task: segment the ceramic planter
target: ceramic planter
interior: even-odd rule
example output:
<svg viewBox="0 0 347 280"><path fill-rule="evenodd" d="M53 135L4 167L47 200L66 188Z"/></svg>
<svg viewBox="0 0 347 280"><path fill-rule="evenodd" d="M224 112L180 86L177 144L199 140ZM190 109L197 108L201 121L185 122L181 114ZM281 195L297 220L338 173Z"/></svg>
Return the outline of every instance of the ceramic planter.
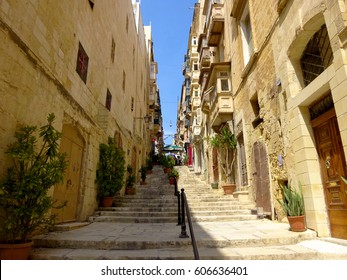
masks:
<svg viewBox="0 0 347 280"><path fill-rule="evenodd" d="M236 185L234 184L226 184L222 186L224 190L224 194L227 195L233 194L236 188Z"/></svg>
<svg viewBox="0 0 347 280"><path fill-rule="evenodd" d="M29 257L29 255L33 245L33 241L31 241L26 243L12 244L0 244L0 259L3 260L27 260Z"/></svg>
<svg viewBox="0 0 347 280"><path fill-rule="evenodd" d="M305 215L301 216L289 216L287 217L290 227L291 231L296 232L301 232L306 231Z"/></svg>
<svg viewBox="0 0 347 280"><path fill-rule="evenodd" d="M111 207L113 203L113 197L106 197L102 198L101 205L102 203L102 207Z"/></svg>

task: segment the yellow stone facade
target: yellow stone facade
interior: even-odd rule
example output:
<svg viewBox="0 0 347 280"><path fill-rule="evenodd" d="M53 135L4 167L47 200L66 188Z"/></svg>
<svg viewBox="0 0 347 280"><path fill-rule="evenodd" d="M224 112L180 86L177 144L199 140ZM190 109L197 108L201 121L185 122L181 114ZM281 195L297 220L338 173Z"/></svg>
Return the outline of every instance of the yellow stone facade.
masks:
<svg viewBox="0 0 347 280"><path fill-rule="evenodd" d="M346 187L340 179L340 175L346 175L347 135L347 73L346 69L347 1L296 0L292 1L284 0L261 1L255 0L201 0L196 3L189 40L187 57L193 57L195 51L199 56L200 85L199 94L201 102L200 109L204 112L199 129L195 128L198 109L191 104L191 113L186 115L182 109L185 100L181 100L178 120L182 120L184 115L190 122L190 127L182 129L182 121L178 125L178 135L184 135L188 132L190 136L182 145L189 145L193 149L195 170L201 171L208 182L212 183L223 180L222 174L215 176L216 163L213 159L213 151L207 141L222 125L228 125L238 139L237 160L235 167L237 189L233 196L244 199L245 194L272 219L282 220L283 213L277 201L280 196L279 184L288 182L295 186L302 184L306 208L306 220L308 228L314 229L321 236L330 236L341 237L338 232L347 228L347 218L346 214L336 222L332 212L341 207L339 213L345 213L347 205ZM331 96L330 112L337 121L333 147L341 146L340 158L331 166L330 159L337 153L325 150L320 138L324 136L319 121L329 113L324 110L317 118L312 117L322 98ZM317 47L328 51L330 43L332 59L317 76L309 82L305 81L309 71L304 72L304 54L315 52L308 48L314 39L327 45ZM218 67L224 71L223 79L228 79L231 86L228 96L232 99L232 107L227 115L224 111L227 105L216 101L214 90L221 83ZM191 45L191 40L195 37L199 38L198 52ZM207 38L208 56L202 51L204 38ZM326 42L321 38L316 34L326 35ZM341 187L341 191L337 193L336 186ZM189 70L193 73L192 64ZM187 87L193 87L192 82ZM320 64L314 60L313 64Z"/></svg>
<svg viewBox="0 0 347 280"><path fill-rule="evenodd" d="M80 151L79 177L77 181L77 206L73 220L83 221L93 214L98 204L96 198L95 173L99 155L99 144L106 142L109 136L114 137L119 146L125 151L127 164L132 164L136 171L140 168L152 151L151 140L162 127L153 132L154 110L150 110L149 101L151 65L153 58L151 31L147 26L146 33L142 22L139 2L134 0L98 1L74 1L0 0L0 7L0 120L1 139L0 144L0 176L4 176L8 163L5 156L7 145L13 141L13 135L18 123L41 126L45 123L47 115L53 112L56 116L55 127L69 138ZM76 70L80 44L88 57L88 69L85 83ZM111 95L110 107L106 108L107 94ZM145 122L144 116L149 116L149 123ZM155 84L156 80L151 79L151 84Z"/></svg>

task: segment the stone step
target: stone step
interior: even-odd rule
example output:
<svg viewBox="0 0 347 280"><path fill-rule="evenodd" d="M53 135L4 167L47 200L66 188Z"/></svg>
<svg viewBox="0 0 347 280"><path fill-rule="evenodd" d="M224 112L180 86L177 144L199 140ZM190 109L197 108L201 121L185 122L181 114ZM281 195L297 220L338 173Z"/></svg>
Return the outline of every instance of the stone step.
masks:
<svg viewBox="0 0 347 280"><path fill-rule="evenodd" d="M117 250L73 249L60 249L44 248L34 249L31 253L31 259L36 260L193 260L194 256L192 248L184 247L186 248L165 248L155 249L133 250ZM201 260L320 260L347 259L347 253L343 254L339 254L331 252L321 252L311 249L299 244L294 245L270 246L243 248L238 247L214 248L199 248L199 255Z"/></svg>
<svg viewBox="0 0 347 280"><path fill-rule="evenodd" d="M133 217L113 216L93 216L89 218L90 223L91 222L95 222L120 223L128 223L139 224L139 223L143 224L143 223L147 224L160 223L172 223L177 222L177 216L173 216L153 217L138 217L140 216Z"/></svg>
<svg viewBox="0 0 347 280"><path fill-rule="evenodd" d="M41 248L89 249L104 250L130 250L172 248L179 250L186 247L191 248L191 238L179 238L181 228L174 223L139 225L131 224L117 225L106 223L93 223L88 226L68 232L52 232L46 235L38 236L34 238L34 246ZM260 226L251 230L258 222L249 221L246 225L251 225L243 229L245 225L243 222L231 223L217 223L215 227L213 223L207 223L209 229L193 222L198 248L212 248L217 249L230 247L235 248L293 245L303 241L316 238L316 233L310 230L300 233L291 233L282 224L277 233L270 234L272 226L268 227L266 221L262 222ZM230 228L230 232L225 232L226 228ZM216 231L216 227L220 232Z"/></svg>
<svg viewBox="0 0 347 280"><path fill-rule="evenodd" d="M160 211L156 212L152 211L153 212L147 211L135 211L132 209L129 211L111 211L113 212L107 211L100 211L95 213L94 217L101 216L112 216L133 217L166 217L177 216L177 211Z"/></svg>

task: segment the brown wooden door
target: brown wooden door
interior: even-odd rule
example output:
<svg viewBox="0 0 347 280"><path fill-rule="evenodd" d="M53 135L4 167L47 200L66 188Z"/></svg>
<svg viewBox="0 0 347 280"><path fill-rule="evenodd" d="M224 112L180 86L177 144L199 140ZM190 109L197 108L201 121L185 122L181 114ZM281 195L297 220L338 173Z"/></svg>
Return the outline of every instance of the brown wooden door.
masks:
<svg viewBox="0 0 347 280"><path fill-rule="evenodd" d="M56 209L53 211L57 216L56 222L58 223L75 221L77 214L78 198L80 182L82 161L84 145L84 141L80 138L76 129L70 126L64 126L63 129L60 147L60 152L66 153L68 162L68 166L64 176L64 180L62 184L58 185L54 188L54 192L53 196L56 201L57 199L57 204L66 201L67 203L66 207L60 209Z"/></svg>
<svg viewBox="0 0 347 280"><path fill-rule="evenodd" d="M271 198L269 172L267 155L266 148L264 144L260 142L255 142L253 149L254 168L253 179L254 185L256 189L256 207L262 207L265 215L273 216L272 215Z"/></svg>
<svg viewBox="0 0 347 280"><path fill-rule="evenodd" d="M331 110L312 121L319 158L326 203L330 222L331 236L337 238L342 238L347 239L347 196L346 194L347 188L339 176L346 176L345 164L345 160L341 138L334 109Z"/></svg>

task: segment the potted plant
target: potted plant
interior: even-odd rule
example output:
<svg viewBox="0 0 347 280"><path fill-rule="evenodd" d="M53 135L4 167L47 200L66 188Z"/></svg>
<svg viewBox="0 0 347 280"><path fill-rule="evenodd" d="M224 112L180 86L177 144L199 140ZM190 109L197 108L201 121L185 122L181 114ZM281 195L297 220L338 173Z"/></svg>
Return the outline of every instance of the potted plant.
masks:
<svg viewBox="0 0 347 280"><path fill-rule="evenodd" d="M124 151L116 146L113 138L109 137L108 140L108 144L100 143L100 152L98 165L96 173L96 179L95 181L98 187L98 197L101 201L102 207L108 207L112 206L113 198L118 191L122 188L125 172L125 164Z"/></svg>
<svg viewBox="0 0 347 280"><path fill-rule="evenodd" d="M160 163L162 166L164 170L164 173L168 173L169 171L168 163L168 159L165 155L161 155L160 158Z"/></svg>
<svg viewBox="0 0 347 280"><path fill-rule="evenodd" d="M186 165L187 166L189 162L189 158L188 155L184 155L183 160L184 165Z"/></svg>
<svg viewBox="0 0 347 280"><path fill-rule="evenodd" d="M127 171L126 188L126 194L131 195L135 194L136 191L134 187L136 179L136 177L133 173L133 169L131 165L128 165L127 167Z"/></svg>
<svg viewBox="0 0 347 280"><path fill-rule="evenodd" d="M139 171L141 174L141 185L145 185L146 184L147 168L146 166L142 166L139 170Z"/></svg>
<svg viewBox="0 0 347 280"><path fill-rule="evenodd" d="M225 182L222 186L225 194L232 194L236 189L234 173L234 165L236 157L236 152L237 142L236 138L232 132L226 127L221 129L220 133L216 133L209 141L209 142L212 147L217 149L218 158L219 164L223 172Z"/></svg>
<svg viewBox="0 0 347 280"><path fill-rule="evenodd" d="M169 169L169 173L171 169L173 169L176 163L176 161L174 157L170 155L168 156L167 157L167 166L170 170Z"/></svg>
<svg viewBox="0 0 347 280"><path fill-rule="evenodd" d="M149 174L151 174L153 169L153 161L151 157L148 157L146 162L147 172Z"/></svg>
<svg viewBox="0 0 347 280"><path fill-rule="evenodd" d="M170 185L174 185L174 181L176 177L176 181L179 177L179 172L174 168L172 168L168 174L169 181Z"/></svg>
<svg viewBox="0 0 347 280"><path fill-rule="evenodd" d="M301 184L299 185L299 189L291 188L289 184L281 185L283 194L283 200L278 200L284 211L287 216L290 226L291 230L297 232L301 232L306 230L304 201Z"/></svg>
<svg viewBox="0 0 347 280"><path fill-rule="evenodd" d="M38 140L36 135L37 131L37 126L20 126L15 135L16 141L8 147L7 152L12 161L12 166L8 168L6 177L0 185L0 208L2 208L1 217L2 219L0 253L1 259L27 259L32 245L32 239L33 235L49 229L54 225L55 220L55 216L49 212L53 208L62 208L66 202L57 206L48 192L52 186L63 181L64 173L67 166L67 161L64 154L58 151L58 144L61 134L52 126L55 118L54 114L49 114L47 118L48 123L40 128ZM19 255L15 254L12 249L19 251Z"/></svg>

